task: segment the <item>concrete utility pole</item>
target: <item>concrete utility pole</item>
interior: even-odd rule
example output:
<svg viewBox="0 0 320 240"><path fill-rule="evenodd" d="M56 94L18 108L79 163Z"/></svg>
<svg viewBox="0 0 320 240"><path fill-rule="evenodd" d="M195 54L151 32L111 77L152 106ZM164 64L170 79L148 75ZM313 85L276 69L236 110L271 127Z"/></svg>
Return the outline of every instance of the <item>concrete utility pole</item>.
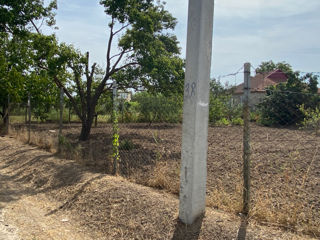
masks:
<svg viewBox="0 0 320 240"><path fill-rule="evenodd" d="M244 95L243 116L244 120L243 145L243 177L244 181L243 196L243 211L244 215L249 213L250 195L250 156L251 152L250 147L250 127L249 123L250 121L250 117L249 100L251 84L250 83L250 67L251 67L250 63L245 63L244 66Z"/></svg>
<svg viewBox="0 0 320 240"><path fill-rule="evenodd" d="M214 0L189 0L187 44L186 65L186 73L184 91L183 123L182 144L182 159L180 177L180 200L179 217L181 221L187 224L192 224L196 219L204 213L205 209L206 186L207 168L207 154L208 116L209 94L209 87L211 60L213 24Z"/></svg>
<svg viewBox="0 0 320 240"><path fill-rule="evenodd" d="M64 91L62 87L60 89L60 112L59 127L59 138L62 134L63 122L63 112L64 96Z"/></svg>

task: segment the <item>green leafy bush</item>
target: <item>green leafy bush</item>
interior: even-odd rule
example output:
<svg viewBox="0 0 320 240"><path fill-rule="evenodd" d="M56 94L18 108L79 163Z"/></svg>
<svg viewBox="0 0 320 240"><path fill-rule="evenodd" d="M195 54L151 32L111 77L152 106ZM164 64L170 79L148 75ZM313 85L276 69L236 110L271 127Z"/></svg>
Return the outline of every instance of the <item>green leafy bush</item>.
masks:
<svg viewBox="0 0 320 240"><path fill-rule="evenodd" d="M230 121L228 119L224 118L221 119L217 121L216 121L215 125L218 126L227 126L231 125Z"/></svg>
<svg viewBox="0 0 320 240"><path fill-rule="evenodd" d="M306 109L304 105L302 105L301 104L300 109L304 114L305 116L301 124L302 124L303 128L312 129L314 129L316 134L318 135L319 134L320 124L320 108L316 107L315 109Z"/></svg>
<svg viewBox="0 0 320 240"><path fill-rule="evenodd" d="M232 125L238 125L242 126L244 123L243 119L241 118L236 118L232 119L231 123L232 121Z"/></svg>
<svg viewBox="0 0 320 240"><path fill-rule="evenodd" d="M305 118L304 113L300 107L303 103L307 108L314 109L316 105L319 101L319 97L317 94L318 89L317 86L318 82L317 80L317 76L310 74L301 77L298 72L294 72L296 73L287 74L289 80L285 83L281 83L275 86L270 86L266 92L266 96L263 100L258 106L258 108L261 113L260 118L261 116L260 122L265 125L291 125L299 123Z"/></svg>
<svg viewBox="0 0 320 240"><path fill-rule="evenodd" d="M228 121L228 122L232 121L232 119L240 118L242 114L242 109L241 105L232 105L231 102L232 93L233 89L221 85L221 83L216 81L217 80L212 80L210 84L210 91L209 114L209 121L215 125L219 125L224 122ZM225 124L223 125L227 125L229 124Z"/></svg>
<svg viewBox="0 0 320 240"><path fill-rule="evenodd" d="M133 100L137 102L138 104L139 117L139 121L152 123L155 122L165 122L176 123L181 121L182 113L182 97L176 96L167 97L160 93L156 94L151 94L147 92L141 92L134 95Z"/></svg>

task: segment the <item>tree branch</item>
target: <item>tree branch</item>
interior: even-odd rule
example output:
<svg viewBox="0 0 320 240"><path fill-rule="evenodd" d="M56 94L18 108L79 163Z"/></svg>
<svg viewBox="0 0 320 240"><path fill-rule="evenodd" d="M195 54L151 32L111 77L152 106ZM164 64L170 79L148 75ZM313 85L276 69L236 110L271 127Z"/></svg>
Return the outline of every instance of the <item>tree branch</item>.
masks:
<svg viewBox="0 0 320 240"><path fill-rule="evenodd" d="M114 31L114 35L118 34L120 32L124 29L128 27L130 24L127 24L125 25L115 32Z"/></svg>
<svg viewBox="0 0 320 240"><path fill-rule="evenodd" d="M114 34L113 35L114 19L113 17L110 25L110 34L108 43L107 56L107 63L106 72L107 74L110 70L110 55L112 42Z"/></svg>
<svg viewBox="0 0 320 240"><path fill-rule="evenodd" d="M81 105L82 113L86 112L85 111L85 98L83 88L82 88L79 80L79 76L76 72L75 69L73 69L75 78L76 86L79 93Z"/></svg>
<svg viewBox="0 0 320 240"><path fill-rule="evenodd" d="M127 67L132 65L136 65L140 63L137 62L130 62L132 63L128 63L118 68L113 68L110 72L110 76L116 72Z"/></svg>
<svg viewBox="0 0 320 240"><path fill-rule="evenodd" d="M86 59L85 70L85 74L88 81L89 78L89 52L86 52Z"/></svg>
<svg viewBox="0 0 320 240"><path fill-rule="evenodd" d="M36 30L38 34L41 34L40 30L33 21L34 20L30 20L31 23Z"/></svg>
<svg viewBox="0 0 320 240"><path fill-rule="evenodd" d="M93 79L94 72L97 64L95 63L94 63L91 68L90 78Z"/></svg>
<svg viewBox="0 0 320 240"><path fill-rule="evenodd" d="M87 84L87 112L89 115L91 110L92 112L92 105L91 107L92 101L91 95L92 96L91 92L91 88L93 80L94 70L95 72L96 63L93 64L91 68L91 71L90 76L88 71L89 65L89 52L87 52L86 72Z"/></svg>
<svg viewBox="0 0 320 240"><path fill-rule="evenodd" d="M111 60L116 57L122 55L123 53L124 52L120 52L120 53L114 55L109 59ZM130 50L125 51L124 54L126 54L130 52L131 52L135 51L132 49Z"/></svg>
<svg viewBox="0 0 320 240"><path fill-rule="evenodd" d="M70 100L73 105L74 109L81 120L83 120L83 116L79 110L75 101L71 94L69 92L61 82L55 75L53 79L57 86L60 88L62 87L63 90Z"/></svg>

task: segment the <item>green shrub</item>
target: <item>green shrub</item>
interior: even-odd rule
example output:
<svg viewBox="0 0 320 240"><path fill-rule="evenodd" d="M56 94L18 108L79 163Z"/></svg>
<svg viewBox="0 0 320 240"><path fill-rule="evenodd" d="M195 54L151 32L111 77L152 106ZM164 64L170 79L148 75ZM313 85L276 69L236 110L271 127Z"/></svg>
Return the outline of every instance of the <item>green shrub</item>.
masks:
<svg viewBox="0 0 320 240"><path fill-rule="evenodd" d="M259 113L257 112L250 112L250 121L253 122L258 122L260 117Z"/></svg>
<svg viewBox="0 0 320 240"><path fill-rule="evenodd" d="M222 84L216 81L217 80L212 80L210 84L210 91L209 114L209 121L214 124L218 125L222 122L226 122L225 119L226 120L230 121L235 118L240 118L242 114L242 109L241 105L232 105L231 102L232 93L233 89L220 85Z"/></svg>
<svg viewBox="0 0 320 240"><path fill-rule="evenodd" d="M142 92L135 95L132 99L138 103L137 107L139 112L139 121L152 123L155 122L165 122L176 123L181 121L182 113L182 98L178 96L167 97L160 93L156 94L151 94L147 92Z"/></svg>
<svg viewBox="0 0 320 240"><path fill-rule="evenodd" d="M137 102L131 101L133 102L129 102L123 101L125 102L120 102L119 107L119 121L123 122L124 123L133 122L137 122L139 117L139 103Z"/></svg>
<svg viewBox="0 0 320 240"><path fill-rule="evenodd" d="M317 76L311 74L307 74L304 76L300 76L299 72L295 72L293 73L287 74L289 80L285 83L281 83L275 86L268 87L266 91L266 95L263 100L258 106L258 108L261 113L260 118L260 122L265 125L290 125L299 124L304 118L304 114L300 107L303 103L307 108L314 109L316 105L319 101L319 95L317 94L318 88L317 89L318 80Z"/></svg>
<svg viewBox="0 0 320 240"><path fill-rule="evenodd" d="M301 124L302 124L303 128L312 129L314 129L316 134L320 133L319 132L320 126L320 108L316 107L313 111L313 109L306 109L304 105L302 105L301 104L300 109L304 114L305 116Z"/></svg>
<svg viewBox="0 0 320 240"><path fill-rule="evenodd" d="M241 118L236 118L232 119L231 123L232 121L232 125L238 125L242 126L244 123L243 119Z"/></svg>
<svg viewBox="0 0 320 240"><path fill-rule="evenodd" d="M230 125L230 121L228 119L224 118L223 118L219 120L214 124L217 126L229 126Z"/></svg>

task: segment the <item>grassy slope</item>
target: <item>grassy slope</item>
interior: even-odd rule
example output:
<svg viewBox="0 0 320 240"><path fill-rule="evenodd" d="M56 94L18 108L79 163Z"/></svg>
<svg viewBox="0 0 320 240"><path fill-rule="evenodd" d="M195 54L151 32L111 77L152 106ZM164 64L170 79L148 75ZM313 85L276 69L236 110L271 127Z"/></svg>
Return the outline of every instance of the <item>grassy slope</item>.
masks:
<svg viewBox="0 0 320 240"><path fill-rule="evenodd" d="M125 179L91 172L73 161L59 159L47 152L41 151L33 147L21 144L9 138L0 138L0 171L10 176L12 180L34 189L28 193L34 195L45 193L48 198L60 202L61 206L49 213L54 214L61 211L71 215L73 220L79 222L86 231L100 235L102 239L236 239L241 221L239 217L207 208L205 217L192 226L185 226L177 221L178 209L178 200L175 196L129 182ZM308 237L294 235L275 228L263 227L251 222L247 229L247 239L312 239Z"/></svg>

